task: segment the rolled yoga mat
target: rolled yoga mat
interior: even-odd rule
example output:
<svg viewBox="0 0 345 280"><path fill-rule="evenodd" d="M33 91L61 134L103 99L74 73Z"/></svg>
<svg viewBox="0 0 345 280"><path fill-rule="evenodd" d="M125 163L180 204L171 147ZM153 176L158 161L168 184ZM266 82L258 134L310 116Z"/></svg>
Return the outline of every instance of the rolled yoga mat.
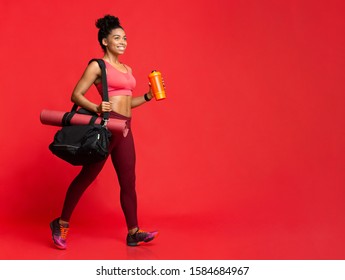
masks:
<svg viewBox="0 0 345 280"><path fill-rule="evenodd" d="M43 109L40 115L40 119L42 124L56 126L62 126L62 121L64 116L67 112ZM127 124L126 120L115 119L110 117L106 127L111 131L122 131L125 138L127 136L128 130ZM91 115L81 114L76 113L70 121L71 125L88 125L92 117ZM95 120L95 124L100 124L103 118L99 117Z"/></svg>

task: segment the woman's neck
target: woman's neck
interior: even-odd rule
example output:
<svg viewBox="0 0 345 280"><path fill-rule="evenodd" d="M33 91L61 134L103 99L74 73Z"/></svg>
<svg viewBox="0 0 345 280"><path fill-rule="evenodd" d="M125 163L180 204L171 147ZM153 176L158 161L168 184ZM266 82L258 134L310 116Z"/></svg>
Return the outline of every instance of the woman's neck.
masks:
<svg viewBox="0 0 345 280"><path fill-rule="evenodd" d="M109 55L107 52L104 56L105 61L106 60L110 63L115 65L117 64L121 64L119 60L118 56L113 55Z"/></svg>

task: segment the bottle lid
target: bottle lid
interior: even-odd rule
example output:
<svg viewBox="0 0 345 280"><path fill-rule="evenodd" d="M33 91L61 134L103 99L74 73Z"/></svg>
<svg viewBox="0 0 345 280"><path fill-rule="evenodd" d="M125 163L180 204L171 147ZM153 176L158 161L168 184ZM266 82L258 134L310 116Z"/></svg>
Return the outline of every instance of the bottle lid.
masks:
<svg viewBox="0 0 345 280"><path fill-rule="evenodd" d="M154 70L149 74L149 78L150 77L160 76L162 74L158 71L156 70Z"/></svg>

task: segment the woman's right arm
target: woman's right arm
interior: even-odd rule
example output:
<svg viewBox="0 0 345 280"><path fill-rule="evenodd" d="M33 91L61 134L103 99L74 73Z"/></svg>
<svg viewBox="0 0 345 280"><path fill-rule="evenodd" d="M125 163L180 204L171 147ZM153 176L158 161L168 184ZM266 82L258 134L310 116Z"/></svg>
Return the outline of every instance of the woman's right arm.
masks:
<svg viewBox="0 0 345 280"><path fill-rule="evenodd" d="M101 70L97 62L93 61L88 65L73 91L71 97L71 101L77 104L77 105L95 113L99 113L111 110L110 102L103 102L98 105L94 103L89 100L84 96L87 91L92 85L96 81L101 79Z"/></svg>

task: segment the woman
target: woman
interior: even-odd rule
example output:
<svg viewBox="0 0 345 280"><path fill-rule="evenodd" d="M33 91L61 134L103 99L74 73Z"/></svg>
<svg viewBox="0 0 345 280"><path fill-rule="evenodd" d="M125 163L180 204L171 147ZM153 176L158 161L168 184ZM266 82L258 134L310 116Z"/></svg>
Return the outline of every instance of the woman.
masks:
<svg viewBox="0 0 345 280"><path fill-rule="evenodd" d="M133 77L131 68L119 61L119 56L125 53L127 45L126 35L124 30L121 26L118 18L110 15L106 15L95 22L98 29L98 40L104 52L103 60L106 62L109 102L103 102L98 105L87 99L84 95L94 83L102 97L101 69L96 61L91 62L87 67L77 84L72 94L71 100L78 105L90 111L99 113L110 112L110 118L116 118L126 120L130 128L131 117L131 109L141 105L151 100L153 96L150 87L148 92L142 96L136 97L132 97L132 92L136 84L135 78ZM125 217L128 230L126 241L128 246L136 246L143 242L148 242L154 239L158 235L158 231L150 232L146 232L139 229L137 217L137 200L135 186L135 153L133 137L130 129L127 136L123 137L122 133L118 132L113 132L113 136L110 144L110 156L118 177L120 188L120 200L122 209ZM67 191L61 215L50 223L54 243L58 249L66 249L66 239L69 227L69 222L73 211L82 195L87 188L94 180L102 169L107 160L97 163L83 166L82 170L72 182Z"/></svg>

